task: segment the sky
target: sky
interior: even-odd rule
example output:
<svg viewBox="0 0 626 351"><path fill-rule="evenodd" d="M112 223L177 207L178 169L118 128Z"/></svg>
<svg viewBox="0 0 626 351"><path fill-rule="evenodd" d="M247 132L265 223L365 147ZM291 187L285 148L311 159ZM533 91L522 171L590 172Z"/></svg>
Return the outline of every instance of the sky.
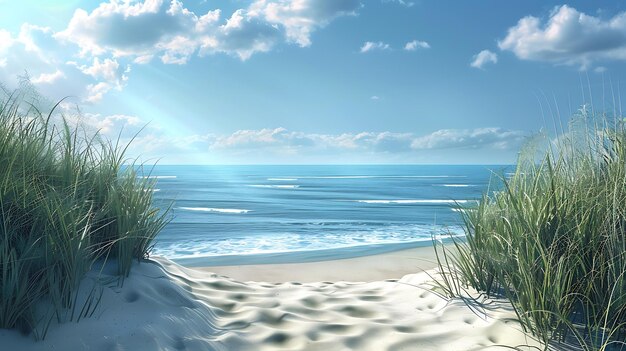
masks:
<svg viewBox="0 0 626 351"><path fill-rule="evenodd" d="M148 0L142 1L0 0L0 81L10 91L27 77L35 90L53 102L64 98L59 110L68 118L111 138L135 139L127 155L164 164L512 164L525 141L542 130L554 134L553 125L565 125L583 103L592 104L596 112L619 112L621 87L626 87L626 3L619 1L554 1L344 0Z"/></svg>

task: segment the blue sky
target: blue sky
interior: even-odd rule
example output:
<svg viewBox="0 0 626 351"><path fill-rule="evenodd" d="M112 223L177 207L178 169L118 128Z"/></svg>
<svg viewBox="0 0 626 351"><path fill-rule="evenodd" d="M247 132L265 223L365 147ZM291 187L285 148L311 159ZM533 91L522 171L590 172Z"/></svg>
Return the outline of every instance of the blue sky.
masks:
<svg viewBox="0 0 626 351"><path fill-rule="evenodd" d="M36 89L53 101L71 95L61 106L68 119L77 120L107 136L128 139L144 126L129 154L165 164L348 163L512 163L525 139L559 119L565 123L581 104L593 100L595 109L613 111L612 88L617 96L626 72L626 5L618 1L569 2L535 1L512 2L496 1L355 0L109 1L0 0L0 81L13 88L26 71Z"/></svg>

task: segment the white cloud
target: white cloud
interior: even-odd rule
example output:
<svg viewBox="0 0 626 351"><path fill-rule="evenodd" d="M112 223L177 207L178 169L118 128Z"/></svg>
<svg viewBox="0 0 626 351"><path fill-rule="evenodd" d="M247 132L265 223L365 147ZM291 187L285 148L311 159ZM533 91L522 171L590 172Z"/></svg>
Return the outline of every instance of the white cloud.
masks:
<svg viewBox="0 0 626 351"><path fill-rule="evenodd" d="M218 23L221 17L221 12L220 8L215 10L209 11L205 14L199 17L196 26L196 31L203 32L209 29Z"/></svg>
<svg viewBox="0 0 626 351"><path fill-rule="evenodd" d="M407 7L411 7L415 5L415 3L411 1L401 0L382 0L383 3L394 3Z"/></svg>
<svg viewBox="0 0 626 351"><path fill-rule="evenodd" d="M360 49L360 53L364 53L376 50L387 50L391 48L388 44L378 41L380 42L374 42L366 41Z"/></svg>
<svg viewBox="0 0 626 351"><path fill-rule="evenodd" d="M511 131L499 128L479 128L477 129L467 129L463 130L455 129L445 129L439 130L428 135L419 137L414 139L411 145L412 149L436 149L459 148L474 148L490 147L498 149L504 149L517 148L525 137L525 133L518 131Z"/></svg>
<svg viewBox="0 0 626 351"><path fill-rule="evenodd" d="M264 21L255 16L249 16L245 10L239 9L232 14L225 24L219 26L214 32L204 35L199 38L200 56L213 53L224 53L237 56L242 60L246 60L256 53L269 51L282 39L283 34L279 28Z"/></svg>
<svg viewBox="0 0 626 351"><path fill-rule="evenodd" d="M404 47L404 50L409 51L415 51L419 48L423 49L427 49L430 48L430 44L424 41L412 40L414 41L407 42Z"/></svg>
<svg viewBox="0 0 626 351"><path fill-rule="evenodd" d="M310 37L312 32L318 28L324 27L334 19L341 16L350 15L354 15L356 10L361 6L359 0L281 0L275 1L261 0L257 0L249 7L248 14L252 17L261 17L268 23L282 26L285 30L286 37L289 41L294 42L303 47L311 45Z"/></svg>
<svg viewBox="0 0 626 351"><path fill-rule="evenodd" d="M19 79L18 75L26 74L31 78L31 82L35 84L42 95L55 99L70 95L84 97L84 101L91 102L99 101L113 87L121 89L127 79L128 66L124 67L115 59L105 58L97 58L86 60L70 56L72 51L78 50L73 44L63 45L54 36L54 32L48 28L33 25L26 23L21 26L20 31L14 36L5 31L0 31L0 36L2 40L2 48L0 52L0 58L3 68L0 72L0 81L11 86L17 85Z"/></svg>
<svg viewBox="0 0 626 351"><path fill-rule="evenodd" d="M528 60L553 62L559 64L578 65L582 68L586 68L594 62L602 60L626 60L626 12L622 12L609 19L604 19L588 15L566 5L554 8L545 24L539 18L531 16L524 17L513 27L509 28L507 35L504 39L498 42L500 49L513 52L519 59Z"/></svg>
<svg viewBox="0 0 626 351"><path fill-rule="evenodd" d="M596 73L603 73L607 71L607 68L603 66L599 66L593 69L595 70L592 70Z"/></svg>
<svg viewBox="0 0 626 351"><path fill-rule="evenodd" d="M15 37L6 30L0 30L0 60L3 68L0 72L0 81L11 86L16 84L18 80L18 75L26 75L33 77L32 82L39 85L41 92L45 94L58 88L59 84L77 84L73 72L66 70L64 57L66 54L63 49L52 37L52 33L50 29L24 23Z"/></svg>
<svg viewBox="0 0 626 351"><path fill-rule="evenodd" d="M121 115L110 115L112 116L107 116L103 119L98 120L97 128L104 133L108 133L119 130L119 124L122 124L125 128L132 127L137 128L143 125L142 120L135 116Z"/></svg>
<svg viewBox="0 0 626 351"><path fill-rule="evenodd" d="M274 145L280 143L284 140L290 138L284 134L287 130L283 128L277 128L275 129L247 130L239 130L230 135L219 138L213 146L215 148L234 148L257 147L267 145Z"/></svg>
<svg viewBox="0 0 626 351"><path fill-rule="evenodd" d="M85 101L92 103L96 103L102 100L103 96L109 91L113 88L109 83L104 82L100 82L96 84L91 84L87 85L86 89L87 93L87 98L86 96Z"/></svg>
<svg viewBox="0 0 626 351"><path fill-rule="evenodd" d="M95 103L99 103L107 93L114 88L121 91L128 80L127 72L130 73L130 64L123 67L119 64L117 59L112 59L106 58L102 60L95 56L91 65L81 65L72 61L67 62L67 65L76 67L81 73L92 78L92 82L86 84L84 88L84 102Z"/></svg>
<svg viewBox="0 0 626 351"><path fill-rule="evenodd" d="M110 52L116 56L139 55L151 52L156 45L167 42L180 33L193 30L197 17L192 13L183 8L177 0L165 5L164 0L146 0L145 2L113 1L100 3L98 7L90 13L81 9L77 9L65 30L56 34L57 38L75 43L81 48L83 55L89 54L98 55Z"/></svg>
<svg viewBox="0 0 626 351"><path fill-rule="evenodd" d="M155 123L150 123L136 116L119 114L115 115L105 115L88 113L80 114L75 107L68 103L64 103L60 105L65 119L72 127L79 126L87 130L89 134L97 132L110 140L114 140L124 147L128 145L126 156L131 158L142 157L144 161L154 162L168 155L173 155L178 160L184 159L184 155L190 152L195 152L188 162L198 161L199 153L205 151L211 137L210 135L196 135L180 136L172 135ZM54 121L60 123L59 118Z"/></svg>
<svg viewBox="0 0 626 351"><path fill-rule="evenodd" d="M74 124L80 123L83 126L111 137L115 138L119 135L120 131L125 130L122 136L133 137L146 123L138 117L120 114L103 116L100 114L94 114L88 113L83 115L76 115L68 114L70 121Z"/></svg>
<svg viewBox="0 0 626 351"><path fill-rule="evenodd" d="M177 36L168 42L159 45L163 50L164 54L160 57L162 62L166 64L186 64L191 56L195 51L195 45L192 40L183 36Z"/></svg>
<svg viewBox="0 0 626 351"><path fill-rule="evenodd" d="M380 100L380 97L376 95L374 95L370 97L370 99L375 101Z"/></svg>
<svg viewBox="0 0 626 351"><path fill-rule="evenodd" d="M32 73L37 75L54 71L59 67L54 66L58 63L58 46L55 46L56 42L50 36L50 30L47 28L35 26L26 23L21 26L20 30L14 38L9 31L4 30L0 30L0 58L6 59L6 64L9 68L18 67L23 67L16 71L21 72L32 67L33 71Z"/></svg>
<svg viewBox="0 0 626 351"><path fill-rule="evenodd" d="M153 59L154 55L148 54L144 55L143 55L136 57L133 61L133 63L142 64L146 64L150 62Z"/></svg>
<svg viewBox="0 0 626 351"><path fill-rule="evenodd" d="M214 143L210 145L210 149L241 149L256 150L268 148L273 149L281 149L281 152L289 153L291 150L299 148L303 146L312 146L314 143L312 137L303 133L294 132L290 132L284 128L276 128L274 129L248 130L239 130L230 135L217 137Z"/></svg>
<svg viewBox="0 0 626 351"><path fill-rule="evenodd" d="M6 30L2 29L0 29L0 53L1 53L12 45L13 41L11 34L11 33Z"/></svg>
<svg viewBox="0 0 626 351"><path fill-rule="evenodd" d="M185 64L194 53L198 52L202 55L219 52L233 55L245 60L255 53L269 51L278 43L285 40L303 46L311 45L310 33L325 26L337 17L354 14L361 5L358 0L256 0L249 7L235 11L221 24L221 9L213 10L198 16L192 11L184 7L181 1L148 0L144 2L118 1L112 0L101 4L90 13L80 9L75 12L66 29L56 34L59 39L75 43L80 47L83 55L98 55L109 53L116 57L130 56L138 63L145 63L155 56L159 56L164 64Z"/></svg>
<svg viewBox="0 0 626 351"><path fill-rule="evenodd" d="M25 50L40 56L43 60L47 59L47 50L57 45L52 41L47 40L52 33L51 28L34 25L27 23L23 23L20 28L16 41L22 44Z"/></svg>
<svg viewBox="0 0 626 351"><path fill-rule="evenodd" d="M124 82L129 78L125 75L130 69L130 67L122 68L116 59L111 59L107 58L101 61L98 57L95 57L91 66L82 65L78 67L80 71L96 79L102 79L119 87ZM74 64L72 61L70 64Z"/></svg>
<svg viewBox="0 0 626 351"><path fill-rule="evenodd" d="M264 150L280 154L314 153L322 151L326 152L339 151L382 152L403 152L410 151L412 139L411 133L400 133L384 132L378 133L370 132L335 134L319 134L287 131L284 127L273 129L249 130L239 130L230 135L216 137L209 147L212 150L247 152L255 153Z"/></svg>
<svg viewBox="0 0 626 351"><path fill-rule="evenodd" d="M55 72L51 73L43 73L38 76L31 79L31 82L35 84L51 84L58 80L59 79L63 78L66 76L61 71L57 69Z"/></svg>
<svg viewBox="0 0 626 351"><path fill-rule="evenodd" d="M485 64L489 63L493 63L493 64L497 63L498 59L496 54L488 50L482 50L482 51L475 55L474 54L473 60L470 65L472 67L482 69Z"/></svg>

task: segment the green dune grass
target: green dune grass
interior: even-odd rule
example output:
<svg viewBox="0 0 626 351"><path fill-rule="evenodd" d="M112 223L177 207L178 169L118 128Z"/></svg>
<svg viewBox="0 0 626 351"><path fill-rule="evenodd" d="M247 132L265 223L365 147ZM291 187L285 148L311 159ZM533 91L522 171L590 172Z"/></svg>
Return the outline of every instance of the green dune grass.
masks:
<svg viewBox="0 0 626 351"><path fill-rule="evenodd" d="M626 128L623 119L592 118L584 107L575 118L570 130L556 140L547 140L545 151L538 159L536 150L527 150L520 156L515 174L509 179L502 177L503 190L484 195L478 206L464 210L467 242L456 242L458 252L441 255L441 265L446 274L445 286L450 295L460 294L466 285L489 295L506 296L511 300L524 327L539 337L546 345L562 347L574 344L577 348L587 350L626 350L626 225ZM455 284L454 277L462 284Z"/></svg>
<svg viewBox="0 0 626 351"><path fill-rule="evenodd" d="M153 207L152 198L154 182L148 178L139 177L136 170L140 167L125 166L124 147L110 142L96 133L91 135L81 128L72 126L63 119L53 118L53 111L43 115L24 96L22 90L0 96L0 328L18 328L25 332L35 332L36 336L43 337L50 320L77 320L91 313L99 298L95 287L86 301L78 299L78 287L85 274L98 259L116 262L120 277L128 276L132 260L145 258L153 239L166 223L166 212ZM42 313L34 313L44 303L51 309L46 320L41 320ZM43 324L44 328L34 329Z"/></svg>

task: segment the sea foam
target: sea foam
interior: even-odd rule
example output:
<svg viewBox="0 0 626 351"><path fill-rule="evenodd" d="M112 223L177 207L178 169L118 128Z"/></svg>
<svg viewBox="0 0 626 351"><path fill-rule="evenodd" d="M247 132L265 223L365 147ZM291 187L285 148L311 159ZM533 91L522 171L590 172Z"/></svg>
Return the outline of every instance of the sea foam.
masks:
<svg viewBox="0 0 626 351"><path fill-rule="evenodd" d="M382 228L374 226L365 226L359 230L339 230L335 231L317 230L315 235L294 233L279 230L270 234L265 234L249 236L239 236L215 238L211 237L200 237L190 240L161 243L155 247L154 253L160 255L175 259L231 255L247 256L247 255L306 252L320 250L341 250L359 247L368 247L372 245L390 245L420 243L430 241L436 234L446 238L451 236L460 237L465 235L462 226L448 226L404 224L387 226Z"/></svg>

